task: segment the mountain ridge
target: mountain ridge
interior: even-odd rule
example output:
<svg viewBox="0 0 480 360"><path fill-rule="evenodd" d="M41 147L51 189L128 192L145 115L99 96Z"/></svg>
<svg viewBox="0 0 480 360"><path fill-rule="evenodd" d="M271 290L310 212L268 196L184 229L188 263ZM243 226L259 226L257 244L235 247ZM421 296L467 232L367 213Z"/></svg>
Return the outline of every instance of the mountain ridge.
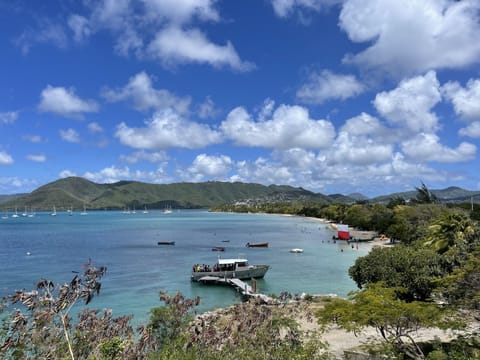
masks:
<svg viewBox="0 0 480 360"><path fill-rule="evenodd" d="M27 194L0 195L0 206L8 209L29 207L38 210L48 210L55 206L58 210L74 208L81 210L84 206L89 209L114 209L137 208L161 209L166 207L183 208L207 208L213 206L241 202L253 204L259 203L292 202L298 202L322 204L341 203L347 204L362 201L377 203L387 203L394 198L412 199L416 197L417 190L401 192L369 198L359 193L355 193L347 195L337 194L326 195L312 192L301 187L294 187L287 185L264 185L253 183L211 181L199 183L186 182L167 184L156 184L125 180L112 183L99 184L80 177L69 177L60 179L44 185ZM453 186L443 189L430 191L442 202L480 202L480 192L467 190Z"/></svg>

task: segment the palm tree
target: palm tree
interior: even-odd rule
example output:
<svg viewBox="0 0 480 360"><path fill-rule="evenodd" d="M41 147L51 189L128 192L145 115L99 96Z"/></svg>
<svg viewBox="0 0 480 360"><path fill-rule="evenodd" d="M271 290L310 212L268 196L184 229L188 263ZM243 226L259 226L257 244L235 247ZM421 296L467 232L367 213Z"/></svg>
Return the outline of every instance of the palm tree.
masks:
<svg viewBox="0 0 480 360"><path fill-rule="evenodd" d="M421 186L420 188L416 187L417 192L416 199L415 199L417 203L427 204L436 203L438 202L438 198L430 191L426 185L422 182Z"/></svg>

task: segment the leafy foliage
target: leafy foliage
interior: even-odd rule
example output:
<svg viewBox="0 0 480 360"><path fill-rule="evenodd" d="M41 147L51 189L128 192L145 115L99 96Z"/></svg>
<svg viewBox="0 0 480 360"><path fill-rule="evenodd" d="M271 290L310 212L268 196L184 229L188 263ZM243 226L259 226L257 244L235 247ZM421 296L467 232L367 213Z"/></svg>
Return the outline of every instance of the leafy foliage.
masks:
<svg viewBox="0 0 480 360"><path fill-rule="evenodd" d="M401 287L405 289L402 295L404 299L409 301L416 300L427 300L436 287L439 277L443 275L440 256L433 251L426 249L416 250L409 247L399 245L392 248L385 248L379 247L373 248L371 252L365 256L357 259L355 263L349 270L350 277L356 282L358 287L361 288L369 284L381 282L388 287Z"/></svg>
<svg viewBox="0 0 480 360"><path fill-rule="evenodd" d="M400 299L405 290L401 288L385 287L383 283L368 284L365 290L355 292L350 295L349 300L336 299L326 304L324 309L318 312L319 321L324 324L328 324L332 321L348 331L356 333L367 327L374 327L380 333L383 340L392 346L398 353L402 353L416 359L423 359L425 355L415 339L415 335L418 329L431 327L450 328L459 328L461 324L446 320L445 315L441 308L434 304L422 302L406 302Z"/></svg>

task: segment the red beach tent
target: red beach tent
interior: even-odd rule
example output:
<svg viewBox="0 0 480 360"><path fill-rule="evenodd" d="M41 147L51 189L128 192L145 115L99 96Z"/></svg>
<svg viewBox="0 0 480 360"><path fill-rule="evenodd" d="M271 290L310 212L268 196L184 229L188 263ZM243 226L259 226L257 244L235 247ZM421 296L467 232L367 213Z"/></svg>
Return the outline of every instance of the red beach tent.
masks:
<svg viewBox="0 0 480 360"><path fill-rule="evenodd" d="M340 224L337 229L338 229L338 239L345 240L349 240L350 238L349 229L348 225L344 225Z"/></svg>

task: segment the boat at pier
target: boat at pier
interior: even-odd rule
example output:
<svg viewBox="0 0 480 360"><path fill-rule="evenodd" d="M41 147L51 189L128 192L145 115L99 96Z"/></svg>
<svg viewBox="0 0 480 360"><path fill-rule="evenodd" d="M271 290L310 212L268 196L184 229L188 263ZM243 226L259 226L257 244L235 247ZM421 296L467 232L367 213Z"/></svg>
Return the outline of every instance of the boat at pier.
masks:
<svg viewBox="0 0 480 360"><path fill-rule="evenodd" d="M219 258L213 267L206 265L194 265L192 270L191 279L193 281L202 281L202 278L233 278L240 279L263 278L270 267L269 265L249 265L247 259L243 258L235 258L225 259Z"/></svg>

